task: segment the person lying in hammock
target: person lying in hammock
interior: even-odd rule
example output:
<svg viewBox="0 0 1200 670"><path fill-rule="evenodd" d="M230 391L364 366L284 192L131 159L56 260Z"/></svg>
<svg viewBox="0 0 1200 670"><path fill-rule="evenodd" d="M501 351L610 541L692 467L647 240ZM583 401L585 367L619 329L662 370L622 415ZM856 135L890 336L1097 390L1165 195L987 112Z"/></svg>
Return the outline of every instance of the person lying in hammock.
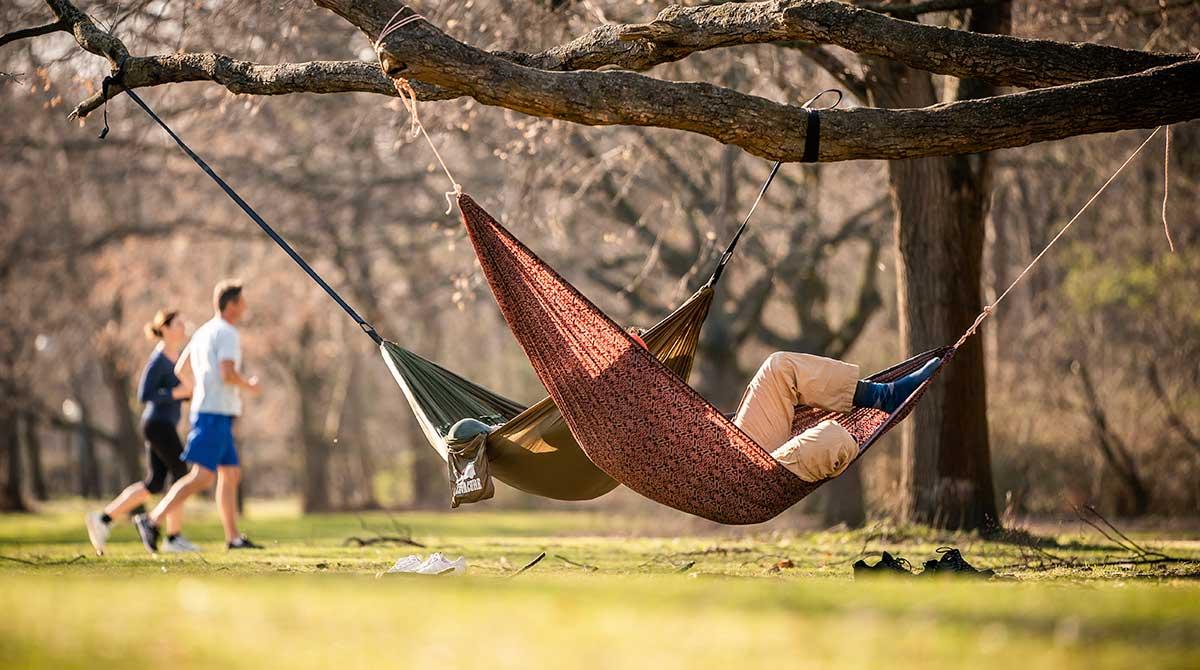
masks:
<svg viewBox="0 0 1200 670"><path fill-rule="evenodd" d="M859 448L857 442L843 426L832 420L825 420L793 437L791 430L795 406L803 404L837 412L849 412L856 407L871 407L891 414L937 369L941 361L936 359L908 375L890 383L870 382L859 378L859 366L834 359L794 352L775 352L765 360L746 389L733 422L793 473L808 482L814 482L841 474L855 458Z"/></svg>
<svg viewBox="0 0 1200 670"><path fill-rule="evenodd" d="M938 368L941 359L934 359L921 368L891 383L878 383L859 379L859 366L834 359L794 352L775 352L764 361L746 389L733 422L793 473L808 482L814 482L841 474L857 455L859 445L846 429L835 421L827 420L793 437L791 430L795 406L802 404L838 412L849 412L856 407L871 407L891 414ZM646 349L640 329L629 329L629 334Z"/></svg>

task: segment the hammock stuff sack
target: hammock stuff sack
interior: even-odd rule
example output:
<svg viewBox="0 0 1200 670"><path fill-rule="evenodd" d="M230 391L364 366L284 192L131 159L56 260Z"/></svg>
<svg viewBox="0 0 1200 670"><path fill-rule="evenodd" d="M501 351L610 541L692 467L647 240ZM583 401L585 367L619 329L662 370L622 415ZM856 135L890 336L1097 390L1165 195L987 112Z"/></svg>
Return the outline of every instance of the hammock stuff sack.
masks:
<svg viewBox="0 0 1200 670"><path fill-rule="evenodd" d="M466 228L502 314L586 456L606 474L640 494L675 509L725 524L753 524L771 519L806 496L824 482L806 482L788 470L650 352L642 348L629 335L466 195L459 195L458 202ZM793 429L794 435L828 418L844 425L860 445L859 458L875 440L905 417L929 385L931 377L892 414L859 407L847 415L805 406L797 406ZM892 381L938 357L947 362L955 349L946 347L921 354L869 378L873 381Z"/></svg>
<svg viewBox="0 0 1200 670"><path fill-rule="evenodd" d="M546 398L529 407L508 399L385 339L380 346L384 360L404 394L426 438L443 459L449 462L448 437L451 426L463 419L472 418L498 427L486 437L486 455L492 476L513 487L531 494L561 500L586 500L598 497L614 489L619 483L595 465L580 448L552 399ZM713 299L712 283L698 291L673 312L645 333L643 339L662 365L681 380L686 380L692 368L701 328Z"/></svg>

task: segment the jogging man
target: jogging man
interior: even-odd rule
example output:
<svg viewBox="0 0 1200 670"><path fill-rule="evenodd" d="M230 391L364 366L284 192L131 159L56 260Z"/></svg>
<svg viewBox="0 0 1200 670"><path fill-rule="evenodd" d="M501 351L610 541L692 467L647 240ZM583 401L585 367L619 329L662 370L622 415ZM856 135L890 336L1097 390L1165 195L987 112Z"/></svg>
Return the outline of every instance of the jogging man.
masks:
<svg viewBox="0 0 1200 670"><path fill-rule="evenodd" d="M241 414L241 388L256 396L261 390L256 377L245 378L240 374L241 360L240 336L235 326L243 317L247 308L241 284L235 281L222 281L215 286L213 299L216 315L198 328L176 364L177 374L184 374L189 360L194 378L191 411L192 428L182 458L193 466L189 473L174 484L168 493L150 514L135 517L134 522L143 543L151 553L156 553L160 536L159 523L184 504L189 497L216 484L216 499L228 549L262 548L246 539L237 529L237 489L240 478L240 467L232 430L234 419Z"/></svg>

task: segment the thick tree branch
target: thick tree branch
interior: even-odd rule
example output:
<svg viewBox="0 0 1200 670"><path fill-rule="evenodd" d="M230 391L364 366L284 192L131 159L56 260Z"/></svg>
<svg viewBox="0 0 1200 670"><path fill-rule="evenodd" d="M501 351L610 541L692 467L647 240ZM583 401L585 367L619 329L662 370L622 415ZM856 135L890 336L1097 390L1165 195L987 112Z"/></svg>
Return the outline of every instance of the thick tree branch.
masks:
<svg viewBox="0 0 1200 670"><path fill-rule="evenodd" d="M463 91L483 104L505 107L519 112L591 125L657 126L703 134L769 159L795 161L803 156L807 111L705 83L667 82L628 72L554 72L524 67L458 42L424 20L395 31L380 48L381 61L390 75L409 77L434 85ZM1153 126L1200 117L1200 97L1193 94L1200 84L1200 62L1190 60L1136 74L914 110L855 109L824 112L819 160L896 159L980 152L1091 133ZM399 4L386 0L340 3L317 0L331 6L369 34L383 21L367 11L370 7L390 17Z"/></svg>
<svg viewBox="0 0 1200 670"><path fill-rule="evenodd" d="M918 69L959 77L980 79L996 85L1032 88L1123 75L1189 59L1189 54L1157 54L1087 43L1067 43L978 33L901 20L832 0L794 0L695 7L669 7L650 23L622 30L622 40L646 40L668 53L692 52L741 44L787 41L802 41L840 46L859 54L889 58Z"/></svg>

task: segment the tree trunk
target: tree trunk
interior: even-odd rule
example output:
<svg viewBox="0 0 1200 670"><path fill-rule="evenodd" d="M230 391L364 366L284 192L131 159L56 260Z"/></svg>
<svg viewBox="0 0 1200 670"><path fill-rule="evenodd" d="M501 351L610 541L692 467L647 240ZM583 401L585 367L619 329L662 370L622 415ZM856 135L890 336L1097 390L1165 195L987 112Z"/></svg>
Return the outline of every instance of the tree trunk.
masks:
<svg viewBox="0 0 1200 670"><path fill-rule="evenodd" d="M990 192L989 157L984 154L893 161L889 163L889 186L895 212L900 325L903 348L909 355L954 342L970 326L982 308L980 294L985 221ZM904 483L908 495L907 514L912 521L950 529L991 529L998 523L991 469L986 410L986 381L982 339L974 336L957 353L954 360L930 388L903 429ZM868 83L876 105L892 107L924 107L939 102L931 75L878 59L868 62ZM1008 4L971 12L970 29L987 32L1006 31L1009 24ZM993 87L979 82L961 81L956 96L963 100L989 94Z"/></svg>
<svg viewBox="0 0 1200 670"><path fill-rule="evenodd" d="M313 336L312 323L305 322L298 331L297 338L299 349L297 359L290 368L295 385L298 400L299 430L299 439L302 449L301 478L302 508L304 513L329 512L333 507L329 489L331 449L323 429L326 414L325 405L321 398L325 396L320 386L321 376L309 368L307 361L310 355Z"/></svg>
<svg viewBox="0 0 1200 670"><path fill-rule="evenodd" d="M18 420L16 413L5 407L4 399L0 397L0 511L10 512L17 511L29 511L23 488L23 470Z"/></svg>
<svg viewBox="0 0 1200 670"><path fill-rule="evenodd" d="M28 470L30 481L31 493L34 499L39 502L48 500L49 498L41 456L42 445L38 418L31 412L25 412L22 417L22 434L26 455L28 459Z"/></svg>
<svg viewBox="0 0 1200 670"><path fill-rule="evenodd" d="M71 434L72 447L75 452L78 465L78 493L83 498L98 498L102 494L99 478L99 469L96 456L95 439L91 429L92 417L89 404L85 394L86 386L79 377L72 379L72 386L79 414L79 423L77 429Z"/></svg>
<svg viewBox="0 0 1200 670"><path fill-rule="evenodd" d="M104 384L109 393L116 423L118 443L112 445L120 470L121 481L126 483L138 479L141 471L141 461L143 450L143 440L138 426L139 421L136 413L129 403L135 382L113 357L114 353L107 353L99 357L99 365Z"/></svg>

